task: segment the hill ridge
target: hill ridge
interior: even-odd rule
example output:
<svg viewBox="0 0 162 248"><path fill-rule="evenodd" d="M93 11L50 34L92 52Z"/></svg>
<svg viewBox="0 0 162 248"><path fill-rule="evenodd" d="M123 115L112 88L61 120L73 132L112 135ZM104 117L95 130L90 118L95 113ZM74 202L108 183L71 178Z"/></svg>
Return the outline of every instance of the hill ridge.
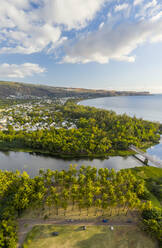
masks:
<svg viewBox="0 0 162 248"><path fill-rule="evenodd" d="M149 92L123 91L108 90L102 89L96 89L98 90L92 89L79 88L67 87L51 86L47 85L39 84L24 83L7 81L0 81L0 98L10 98L8 97L15 98L20 98L27 97L25 98L36 97L45 97L49 98L56 97L81 97L85 98L102 97L114 96L123 95L149 95Z"/></svg>

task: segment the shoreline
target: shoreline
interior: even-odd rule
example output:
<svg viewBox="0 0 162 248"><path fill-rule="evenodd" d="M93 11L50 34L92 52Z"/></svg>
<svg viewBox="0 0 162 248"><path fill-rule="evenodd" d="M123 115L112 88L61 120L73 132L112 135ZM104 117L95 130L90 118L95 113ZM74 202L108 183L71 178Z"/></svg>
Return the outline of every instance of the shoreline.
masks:
<svg viewBox="0 0 162 248"><path fill-rule="evenodd" d="M118 95L114 96L111 96L101 97L85 98L81 99L77 99L75 100L74 98L74 102L78 105L82 105L82 102L88 100L92 100L105 98L116 97L127 97L131 96L132 97L136 96L140 96L142 95L123 95L119 96ZM85 105L83 104L84 107L88 107L100 109L108 111L112 111L116 113L118 115L123 115L125 114L129 116L130 117L134 117L132 116L131 116L125 112L121 113L117 113L116 110L110 109L112 108L107 109L103 107L98 107L87 105ZM158 121L153 120L155 121L145 119L144 117L138 117L134 116L138 119L141 119L145 121L156 123L159 123L162 127L162 122ZM147 96L145 97L156 95L154 94L147 94L149 95L143 95L143 96ZM162 135L162 130L161 133ZM160 95L162 95L161 93Z"/></svg>
<svg viewBox="0 0 162 248"><path fill-rule="evenodd" d="M24 152L32 154L35 154L41 156L47 156L53 158L70 159L78 159L76 160L87 159L87 160L90 159L109 159L109 157L113 157L118 156L124 157L131 156L135 154L135 152L131 151L119 151L111 152L107 154L94 154L90 155L86 154L80 155L82 154L67 154L51 153L47 151L37 150L38 149L22 148L4 147L0 147L0 152Z"/></svg>
<svg viewBox="0 0 162 248"><path fill-rule="evenodd" d="M111 150L106 153L99 154L91 153L84 153L82 154L78 152L79 153L70 153L72 154L57 152L51 152L47 150L46 151L39 149L35 149L28 147L26 147L20 144L13 141L11 144L7 142L0 142L0 151L5 152L11 152L9 151L18 152L24 152L41 156L47 156L53 158L57 158L70 160L75 159L79 160L84 159L90 160L97 159L106 160L104 159L109 159L109 157L113 157L118 156L125 157L132 156L136 154L136 152L132 151L127 148L129 150ZM145 151L152 146L154 146L160 143L160 138L159 141L155 143L150 141L146 143L141 143L141 147L138 147L142 150ZM79 104L84 100L97 99L98 97L94 98L87 98L73 99L69 99L66 103L66 104L69 102L73 102L78 105ZM160 133L161 129L156 133ZM110 111L105 109L104 109L106 111Z"/></svg>
<svg viewBox="0 0 162 248"><path fill-rule="evenodd" d="M2 148L0 143L0 152L24 152L41 156L47 156L52 158L69 159L69 160L74 159L80 160L83 159L91 160L95 159L99 159L103 160L105 159L109 159L109 157L113 157L118 156L125 157L132 156L136 154L137 153L131 150L122 150L114 151L104 154L69 154L57 153L53 153L46 151L24 147L24 148L5 146L6 147L2 146ZM160 142L156 143L151 143L141 147L140 149L144 151L144 152L149 148L152 146L154 146L160 144Z"/></svg>

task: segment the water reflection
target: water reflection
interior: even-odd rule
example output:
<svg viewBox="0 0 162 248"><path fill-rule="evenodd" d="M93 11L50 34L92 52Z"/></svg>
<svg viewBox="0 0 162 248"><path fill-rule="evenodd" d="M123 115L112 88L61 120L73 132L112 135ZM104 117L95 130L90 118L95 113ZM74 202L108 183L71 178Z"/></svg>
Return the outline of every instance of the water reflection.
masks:
<svg viewBox="0 0 162 248"><path fill-rule="evenodd" d="M160 143L148 149L147 152L148 153L153 156L156 160L162 163L162 138L160 142Z"/></svg>
<svg viewBox="0 0 162 248"><path fill-rule="evenodd" d="M103 160L99 159L88 160L86 159L73 159L71 160L45 156L40 154L20 152L0 152L0 169L5 170L10 170L14 171L17 169L21 171L25 170L32 176L37 175L41 168L48 169L56 169L60 170L64 169L68 169L70 164L77 164L78 167L84 164L86 166L90 165L98 168L113 168L117 170L124 168L129 168L143 165L138 160L131 156L127 157L120 157L118 156ZM154 95L150 96L131 96L113 97L93 99L82 101L80 104L97 107L100 108L113 110L120 114L126 113L131 116L141 117L148 120L152 120L158 121L162 123L162 95ZM157 157L157 158L162 160L162 143L147 150L149 154Z"/></svg>
<svg viewBox="0 0 162 248"><path fill-rule="evenodd" d="M139 118L142 118L146 120L155 121L162 123L162 95L151 95L147 96L129 96L109 97L93 99L86 100L79 103L86 106L90 106L114 111L119 114L123 114L125 113L130 116L135 116ZM156 158L157 161L162 161L162 138L160 144L154 146L147 150L147 153L151 155Z"/></svg>
<svg viewBox="0 0 162 248"><path fill-rule="evenodd" d="M54 169L52 170L58 169L56 170L68 169L70 164L77 164L79 168L82 165L89 166L87 165L95 166L97 169L102 168L113 168L117 170L119 170L123 168L131 168L137 166L141 166L142 164L133 157L132 156L126 157L121 157L117 156L115 157L111 157L108 159L100 160L102 159L93 159L89 160L85 159L78 159L80 160L74 159L70 160L66 159L67 160L45 156L43 156L22 152L11 152L3 153L5 152L0 152L0 169L5 170L15 171L17 169L21 171L21 172L26 171L32 176L33 176L37 175L40 169Z"/></svg>

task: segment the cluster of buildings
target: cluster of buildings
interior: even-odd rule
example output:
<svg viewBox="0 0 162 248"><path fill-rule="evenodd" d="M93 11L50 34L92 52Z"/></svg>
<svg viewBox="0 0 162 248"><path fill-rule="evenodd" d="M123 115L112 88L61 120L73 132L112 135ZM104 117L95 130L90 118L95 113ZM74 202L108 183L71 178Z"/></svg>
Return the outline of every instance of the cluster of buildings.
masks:
<svg viewBox="0 0 162 248"><path fill-rule="evenodd" d="M48 104L49 105L50 105L54 103L52 100L48 99L46 100L40 101L33 103L31 102L22 104L18 104L8 108L0 112L0 130L4 131L5 130L9 130L7 129L11 128L16 131L24 130L29 131L34 131L42 129L49 129L52 127L59 128L63 127L68 129L75 128L77 128L75 124L71 122L66 120L63 120L57 124L55 118L54 119L53 117L51 122L50 110L53 115L55 111L56 112L60 111L58 110L53 110L55 109L49 110ZM64 104L67 100L68 99L60 99L59 104ZM49 116L45 116L48 111ZM50 122L49 120L50 117Z"/></svg>

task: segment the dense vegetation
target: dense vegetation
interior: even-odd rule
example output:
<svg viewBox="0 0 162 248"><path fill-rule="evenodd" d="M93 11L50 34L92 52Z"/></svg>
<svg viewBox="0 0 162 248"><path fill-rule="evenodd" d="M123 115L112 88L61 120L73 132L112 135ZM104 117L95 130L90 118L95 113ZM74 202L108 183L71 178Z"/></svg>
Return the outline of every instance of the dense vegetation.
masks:
<svg viewBox="0 0 162 248"><path fill-rule="evenodd" d="M57 105L52 113L51 111L48 112L42 109L29 114L30 118L32 118L32 126L39 121L39 126L45 122L46 124L46 128L39 128L35 131L24 130L16 131L13 129L12 125L9 125L7 131L0 131L0 148L28 148L39 151L61 156L96 156L100 157L109 155L120 154L125 154L130 144L133 144L139 147L149 146L154 143L158 142L160 137L158 133L160 128L160 124L142 120L143 119L132 118L126 115L116 115L116 113L112 111L108 111L89 107L79 106L69 100L65 105ZM25 122L25 118L20 115L15 117L14 121L21 124ZM62 123L66 121L66 126ZM52 122L55 125L51 126Z"/></svg>
<svg viewBox="0 0 162 248"><path fill-rule="evenodd" d="M154 173L154 177L161 178L161 170L154 168L139 168L124 170L117 172L113 169L109 170L107 168L98 170L93 167L87 167L83 166L77 170L75 166L71 166L68 171L53 171L49 170L45 171L41 170L39 175L31 179L25 171L22 175L18 172L4 172L0 171L0 246L5 248L9 247L12 248L16 247L17 239L16 218L21 216L26 209L33 209L40 213L43 218L48 216L44 215L44 211L47 207L49 212L53 209L56 215L59 215L59 210L63 208L65 217L68 206L70 206L73 211L75 208L79 209L81 215L83 209L86 209L88 215L90 211L94 211L94 215L101 214L101 209L104 216L105 210L110 216L114 213L118 215L122 213L126 214L130 210L136 210L143 211L142 214L144 226L144 229L161 242L161 210L153 207L154 203L152 204L150 200L145 200L145 191L148 190L146 181L142 179L145 171L151 173L152 169Z"/></svg>
<svg viewBox="0 0 162 248"><path fill-rule="evenodd" d="M150 167L144 166L146 167L138 167L131 169L131 170L135 176L139 179L143 179L145 182L144 190L142 194L141 196L140 194L140 199L145 200L143 201L148 200L152 202L152 208L148 209L144 209L142 213L142 224L143 222L142 228L153 237L157 239L159 242L159 247L162 247L162 169L160 168Z"/></svg>
<svg viewBox="0 0 162 248"><path fill-rule="evenodd" d="M159 246L162 247L162 209L156 208L150 208L152 209L147 209L143 210L142 215L144 227L144 230L149 233L152 237L156 238L159 242Z"/></svg>
<svg viewBox="0 0 162 248"><path fill-rule="evenodd" d="M160 168L150 167L146 166L144 167L137 167L133 169L132 170L136 177L137 177L140 179L146 180L145 181L145 190L142 196L142 199L147 200L151 200L153 204L154 207L161 207L162 203L162 169Z"/></svg>
<svg viewBox="0 0 162 248"><path fill-rule="evenodd" d="M107 210L111 216L113 210L118 214L122 212L126 213L131 209L142 209L146 207L151 207L151 201L142 202L139 197L144 192L144 181L136 178L131 172L131 170L122 170L118 172L114 170L102 169L97 170L95 167L86 167L82 166L78 171L75 167L71 166L68 171L54 171L48 170L45 172L40 170L40 174L34 178L30 178L25 171L22 175L17 171L16 173L10 172L4 172L0 171L0 247L16 247L17 238L16 233L16 218L20 216L26 208L38 209L38 211L42 210L48 207L50 212L50 208L55 208L56 215L58 215L60 207L64 209L64 215L66 215L66 210L69 205L73 208L79 208L81 215L82 209L87 209L87 216L91 207L94 207L95 211L94 213L96 216L101 208L103 212Z"/></svg>
<svg viewBox="0 0 162 248"><path fill-rule="evenodd" d="M150 233L161 242L160 238L161 234L161 213L159 209L152 209L152 205L154 206L161 207L161 178L155 174L155 177L150 176L155 172L143 173L137 167L132 174L131 170L123 170L116 172L113 170L101 169L97 172L96 168L86 167L82 166L78 171L75 167L71 167L68 171L40 171L39 176L31 179L25 171L22 175L17 171L17 173L0 171L0 247L8 248L15 248L17 241L17 230L16 219L27 209L31 208L41 212L48 207L50 213L51 208L54 208L56 215L59 215L59 210L64 209L65 216L68 206L79 209L81 214L83 209L87 209L87 216L90 210L93 206L95 216L102 210L103 215L106 210L110 216L114 212L117 214L126 213L131 209L150 211L149 214L145 212L142 213L144 229ZM40 104L35 100L32 105L28 103L25 110L25 105L18 106L16 110L10 107L9 109L1 112L2 118L6 117L8 123L4 130L0 131L0 149L19 149L23 148L61 156L103 156L119 154L127 154L130 143L143 148L158 142L160 137L159 133L162 128L160 124L129 117L126 115L116 115L115 112L77 105L73 101L69 101L65 104L53 103ZM0 105L4 104L4 108L9 102L1 101ZM29 131L32 126L37 127L35 131ZM16 126L19 130L14 130ZM24 104L26 100L22 100ZM156 216L158 212L158 219Z"/></svg>

